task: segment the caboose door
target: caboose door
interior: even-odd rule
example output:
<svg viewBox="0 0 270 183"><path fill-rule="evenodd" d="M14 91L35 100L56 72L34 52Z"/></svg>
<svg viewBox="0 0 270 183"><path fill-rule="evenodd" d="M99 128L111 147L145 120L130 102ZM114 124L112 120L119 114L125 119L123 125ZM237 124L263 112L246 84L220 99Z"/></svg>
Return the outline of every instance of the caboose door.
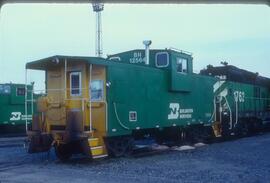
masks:
<svg viewBox="0 0 270 183"><path fill-rule="evenodd" d="M89 112L90 120L90 131L93 131L96 137L103 137L106 132L107 125L106 124L106 120L107 113L106 115L107 110L106 93L106 69L104 66L90 65L89 80L89 90L90 102L89 100L90 108L90 114Z"/></svg>
<svg viewBox="0 0 270 183"><path fill-rule="evenodd" d="M84 81L85 81L85 70L84 70L81 65L80 67L76 65L77 69L72 69L75 68L74 65L69 71L67 74L67 93L66 98L67 113L66 128L73 133L80 133L84 131L85 126L86 126L84 117L85 109L85 104L84 99L86 96Z"/></svg>

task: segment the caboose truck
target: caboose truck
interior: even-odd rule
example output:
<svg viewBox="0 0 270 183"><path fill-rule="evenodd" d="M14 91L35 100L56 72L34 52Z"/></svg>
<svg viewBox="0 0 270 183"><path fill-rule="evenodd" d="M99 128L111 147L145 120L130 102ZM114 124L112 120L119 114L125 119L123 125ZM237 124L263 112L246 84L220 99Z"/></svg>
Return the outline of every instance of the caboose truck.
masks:
<svg viewBox="0 0 270 183"><path fill-rule="evenodd" d="M28 129L29 143L29 153L48 151L54 145L56 154L62 161L68 159L72 154L81 153L92 158L100 158L109 156L121 156L131 151L135 140L145 138L146 136L154 138L157 143L180 144L186 139L195 140L228 135L234 131L240 122L238 113L243 111L243 104L252 93L251 86L227 81L216 78L193 73L193 66L191 54L173 49L149 49L150 42L144 42L147 50L133 50L109 56L105 59L93 57L55 56L28 63L26 69L42 70L46 71L46 96L40 97L36 102L38 112L33 117L33 125ZM269 102L256 103L257 111L264 112ZM251 102L246 107L250 112L254 108ZM265 94L269 93L267 88L262 88ZM259 122L254 116L254 122Z"/></svg>

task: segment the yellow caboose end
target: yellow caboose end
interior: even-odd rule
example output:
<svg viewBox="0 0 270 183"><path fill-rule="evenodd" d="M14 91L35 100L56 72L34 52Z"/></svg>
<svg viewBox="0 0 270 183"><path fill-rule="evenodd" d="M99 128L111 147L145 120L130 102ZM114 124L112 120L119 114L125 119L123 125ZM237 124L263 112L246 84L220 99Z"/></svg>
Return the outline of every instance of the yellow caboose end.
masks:
<svg viewBox="0 0 270 183"><path fill-rule="evenodd" d="M54 56L52 57L29 63L26 66L26 70L41 70L45 71L46 79L46 88L43 96L39 98L35 101L38 109L36 114L33 115L33 125L27 128L29 140L30 140L29 149L30 153L47 151L54 145L58 157L63 160L67 159L73 154L78 153L82 153L90 157L95 158L106 157L107 153L103 138L106 134L107 122L106 83L106 70L104 65L100 64L94 64L106 59L92 57L94 58ZM32 105L35 102L31 101Z"/></svg>

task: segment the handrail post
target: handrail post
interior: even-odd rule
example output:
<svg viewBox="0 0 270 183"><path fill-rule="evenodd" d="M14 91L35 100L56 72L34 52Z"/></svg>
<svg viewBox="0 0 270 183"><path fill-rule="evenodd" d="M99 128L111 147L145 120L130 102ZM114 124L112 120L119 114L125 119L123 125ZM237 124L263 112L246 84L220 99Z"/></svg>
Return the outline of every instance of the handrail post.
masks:
<svg viewBox="0 0 270 183"><path fill-rule="evenodd" d="M92 64L90 64L89 71L89 88L88 86L89 90L89 129L91 133L92 131L92 109L91 94L92 96L91 91L91 86L92 72Z"/></svg>
<svg viewBox="0 0 270 183"><path fill-rule="evenodd" d="M32 87L31 96L31 107L32 117L34 113L34 91ZM28 118L28 116L25 117ZM33 88L33 85L32 86Z"/></svg>
<svg viewBox="0 0 270 183"><path fill-rule="evenodd" d="M27 92L28 94L27 87L27 69L26 67L25 74L25 129L27 134L28 130L28 126L27 113L27 106L28 108L27 101Z"/></svg>
<svg viewBox="0 0 270 183"><path fill-rule="evenodd" d="M65 59L64 66L65 64L64 73L64 83L65 81L64 86L64 100L68 99L67 98L67 59Z"/></svg>

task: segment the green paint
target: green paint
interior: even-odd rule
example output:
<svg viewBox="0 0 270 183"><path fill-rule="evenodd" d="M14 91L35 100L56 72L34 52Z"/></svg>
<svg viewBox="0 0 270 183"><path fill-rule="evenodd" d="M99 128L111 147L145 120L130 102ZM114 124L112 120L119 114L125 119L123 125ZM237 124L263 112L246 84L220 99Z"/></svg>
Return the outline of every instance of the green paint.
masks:
<svg viewBox="0 0 270 183"><path fill-rule="evenodd" d="M0 84L0 125L9 126L14 126L14 127L25 124L25 98L24 91L25 85L23 84L17 84L10 83L6 84ZM29 85L27 86L28 90L32 90L33 86ZM32 111L29 103L28 107L28 111ZM30 116L28 121L31 122L32 120ZM30 92L28 92L29 97L30 96Z"/></svg>
<svg viewBox="0 0 270 183"><path fill-rule="evenodd" d="M254 99L254 86L251 85L225 81L223 85L214 92L214 85L221 80L215 77L205 76L193 73L193 61L192 56L186 53L167 49L163 50L150 50L150 60L149 65L145 65L144 50L133 50L121 53L110 55L107 59L91 57L55 56L26 64L28 69L43 69L47 67L52 67L56 64L64 64L65 59L72 62L81 61L91 64L101 65L106 68L107 83L111 83L107 87L108 118L107 121L108 129L107 136L114 136L131 134L133 130L179 126L183 127L198 124L210 125L214 120L215 105L216 97L225 90L227 90L226 96L233 116L235 116L235 100L234 93L239 92L244 93L244 101L238 103L238 108L239 116L252 115L252 111L261 112L265 112L269 106L269 101L265 100L263 103L261 99ZM169 63L163 67L158 68L156 60L158 53L165 53L168 57ZM269 98L269 89L264 87L259 87L261 93L259 98ZM179 60L186 60L185 66L179 67ZM59 63L52 62L55 58L59 58ZM185 70L185 72L179 72L179 68Z"/></svg>

